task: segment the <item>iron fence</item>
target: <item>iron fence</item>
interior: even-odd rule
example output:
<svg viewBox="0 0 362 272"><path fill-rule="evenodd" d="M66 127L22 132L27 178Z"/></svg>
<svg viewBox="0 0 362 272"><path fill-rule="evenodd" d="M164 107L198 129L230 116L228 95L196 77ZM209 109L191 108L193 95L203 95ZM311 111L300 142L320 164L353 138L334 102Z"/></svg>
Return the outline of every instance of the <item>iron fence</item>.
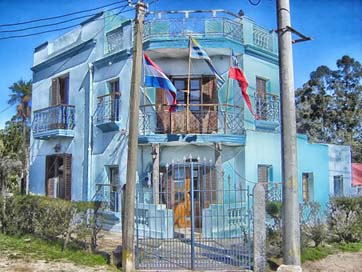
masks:
<svg viewBox="0 0 362 272"><path fill-rule="evenodd" d="M233 270L248 269L252 268L251 243L251 230L250 195L248 189L244 188L242 184L230 177L223 177L221 173L213 163L194 159L188 159L185 161L172 163L161 168L162 175L159 184L159 193L156 199L145 197L138 197L136 208L136 265L138 269L152 269L163 270L184 269L201 270L205 269L212 270ZM140 199L147 200L141 203Z"/></svg>

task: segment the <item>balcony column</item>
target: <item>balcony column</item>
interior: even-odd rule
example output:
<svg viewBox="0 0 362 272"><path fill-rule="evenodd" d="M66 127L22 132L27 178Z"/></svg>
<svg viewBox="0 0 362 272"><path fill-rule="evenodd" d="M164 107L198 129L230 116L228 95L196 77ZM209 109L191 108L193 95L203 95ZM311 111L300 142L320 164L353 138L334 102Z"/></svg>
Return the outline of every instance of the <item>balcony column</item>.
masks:
<svg viewBox="0 0 362 272"><path fill-rule="evenodd" d="M153 162L152 167L152 175L153 193L153 203L155 204L159 204L159 172L160 152L159 144L152 144L152 151L151 153Z"/></svg>
<svg viewBox="0 0 362 272"><path fill-rule="evenodd" d="M216 201L218 204L222 204L223 202L223 178L222 161L221 159L222 147L221 143L215 143L214 146L215 154L215 158L216 178Z"/></svg>

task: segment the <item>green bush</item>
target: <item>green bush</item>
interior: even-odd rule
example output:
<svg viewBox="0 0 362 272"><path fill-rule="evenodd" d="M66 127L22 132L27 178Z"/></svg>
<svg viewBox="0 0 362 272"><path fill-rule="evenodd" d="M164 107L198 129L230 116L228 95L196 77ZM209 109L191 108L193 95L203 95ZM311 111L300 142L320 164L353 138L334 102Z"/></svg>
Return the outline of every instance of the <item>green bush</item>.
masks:
<svg viewBox="0 0 362 272"><path fill-rule="evenodd" d="M331 198L329 204L329 208L328 223L331 235L332 235L332 241L339 242L346 242L346 243L362 241L362 197L351 198L343 197L337 198Z"/></svg>
<svg viewBox="0 0 362 272"><path fill-rule="evenodd" d="M97 236L100 229L98 217L98 207L97 203L89 202L72 202L59 199L54 199L46 197L26 195L28 196L17 196L7 197L4 203L4 199L0 199L0 204L2 208L5 203L5 214L1 213L0 218L0 224L4 233L17 235L34 234L43 238L54 240L63 239L63 248L65 249L69 241L75 238L84 248L88 248L94 251L96 246Z"/></svg>
<svg viewBox="0 0 362 272"><path fill-rule="evenodd" d="M328 232L326 223L325 222L320 205L315 202L308 202L300 205L300 213L301 229L302 247L308 246L312 242L314 247L318 247L320 245L325 241L326 241Z"/></svg>

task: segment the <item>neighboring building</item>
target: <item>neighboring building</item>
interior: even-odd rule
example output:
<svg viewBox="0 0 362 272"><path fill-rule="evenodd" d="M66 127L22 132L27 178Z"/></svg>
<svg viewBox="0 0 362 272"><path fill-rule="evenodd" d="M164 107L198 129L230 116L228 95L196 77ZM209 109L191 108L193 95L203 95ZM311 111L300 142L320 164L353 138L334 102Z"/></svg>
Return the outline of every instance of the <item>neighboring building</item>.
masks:
<svg viewBox="0 0 362 272"><path fill-rule="evenodd" d="M351 150L350 146L334 145L328 144L330 164L329 163L330 170L329 174L330 188L330 196L340 197L344 196L348 197L353 195L352 182L351 156Z"/></svg>
<svg viewBox="0 0 362 272"><path fill-rule="evenodd" d="M172 237L193 224L202 237L231 237L245 230L248 222L240 219L250 205L248 198L255 183L281 182L281 156L279 104L280 98L277 37L275 32L264 29L248 18L236 18L216 11L201 17L190 12L185 14L162 14L146 20L144 36L144 50L171 79L178 90L176 111L172 111L166 103L163 89L142 88L140 103L137 196L137 236ZM132 60L132 21L105 13L101 13L70 32L52 41L46 42L35 49L33 72L33 102L30 175L30 192L76 201L101 200L107 203L109 228L120 229L121 192L126 180L129 100ZM351 178L346 174L350 159L347 155L347 147L331 146L323 144L310 144L305 136L298 135L298 177L301 201L316 201L325 206L330 193L345 194L349 189L340 185ZM248 90L258 121L246 108L237 82L227 80L231 49L235 52L249 83ZM192 60L189 64L188 53L189 34L193 36L207 52L215 66L226 82L219 90L214 75L203 60ZM343 153L341 163L335 154ZM190 84L188 89L188 74L190 66ZM332 190L331 178L335 179Z"/></svg>
<svg viewBox="0 0 362 272"><path fill-rule="evenodd" d="M362 196L362 163L352 163L352 191L353 195L360 196Z"/></svg>

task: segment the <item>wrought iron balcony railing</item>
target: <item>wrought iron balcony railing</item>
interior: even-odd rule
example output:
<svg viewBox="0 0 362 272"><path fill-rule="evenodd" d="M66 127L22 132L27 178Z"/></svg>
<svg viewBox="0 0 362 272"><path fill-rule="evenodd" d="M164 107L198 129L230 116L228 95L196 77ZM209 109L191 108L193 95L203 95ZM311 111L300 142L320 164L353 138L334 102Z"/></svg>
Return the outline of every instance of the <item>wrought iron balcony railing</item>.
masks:
<svg viewBox="0 0 362 272"><path fill-rule="evenodd" d="M98 183L96 183L96 192L93 198L94 201L97 201L102 203L102 209L106 211L119 212L120 212L120 206L122 194L122 189L120 184Z"/></svg>
<svg viewBox="0 0 362 272"><path fill-rule="evenodd" d="M243 43L243 30L242 23L227 18L217 17L201 18L193 17L188 18L157 19L145 22L144 35L144 41L160 38L163 39L186 38L191 34L196 37L206 37L204 38L219 37L228 38L238 42Z"/></svg>
<svg viewBox="0 0 362 272"><path fill-rule="evenodd" d="M168 105L149 105L141 106L141 110L139 124L139 131L140 135L159 134L185 134L189 133L204 134L238 134L242 135L245 133L244 128L243 113L242 109L238 106L223 104L194 104L190 105L188 110L185 104L178 104L172 111Z"/></svg>
<svg viewBox="0 0 362 272"><path fill-rule="evenodd" d="M95 119L94 118L95 125L100 126L110 123L114 123L120 121L120 93L116 92L98 97L98 100L96 112Z"/></svg>
<svg viewBox="0 0 362 272"><path fill-rule="evenodd" d="M279 97L276 95L271 94L261 95L254 94L254 100L256 113L258 117L259 120L263 120L273 122L279 123Z"/></svg>
<svg viewBox="0 0 362 272"><path fill-rule="evenodd" d="M33 133L35 138L42 136L48 137L55 136L62 136L62 134L54 133L49 133L58 130L73 130L75 124L74 119L75 121L75 107L72 105L64 105L60 104L60 105L53 106L46 108L34 111L34 117L33 121L32 126Z"/></svg>

